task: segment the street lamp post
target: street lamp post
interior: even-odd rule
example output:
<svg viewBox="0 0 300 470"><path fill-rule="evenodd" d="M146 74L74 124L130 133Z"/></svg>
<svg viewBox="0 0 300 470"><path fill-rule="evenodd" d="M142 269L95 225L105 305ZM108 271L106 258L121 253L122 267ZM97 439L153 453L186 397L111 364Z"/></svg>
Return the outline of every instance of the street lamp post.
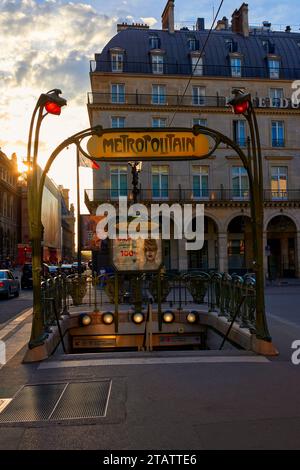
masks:
<svg viewBox="0 0 300 470"><path fill-rule="evenodd" d="M234 96L228 103L232 108L235 114L243 115L248 123L250 132L251 152L248 140L248 155L247 162L248 168L246 168L252 179L250 204L252 224L253 248L253 267L256 274L256 337L269 342L271 339L267 324L265 310L264 283L264 270L263 261L264 257L263 238L264 207L263 204L263 175L262 158L260 138L256 114L252 102L250 94L244 94L240 89L233 90Z"/></svg>
<svg viewBox="0 0 300 470"><path fill-rule="evenodd" d="M133 200L134 201L132 202L137 203L137 198L140 192L139 187L138 189L139 175L140 171L141 173L142 166L142 162L129 162L130 167L131 165L132 181L133 190L132 188Z"/></svg>
<svg viewBox="0 0 300 470"><path fill-rule="evenodd" d="M59 96L62 92L56 88L46 93L40 95L33 112L30 125L27 150L28 183L27 188L28 211L29 227L29 234L32 247L32 265L33 287L33 318L31 336L29 344L30 349L43 343L45 336L43 326L43 321L41 307L41 266L42 262L41 247L43 229L39 214L38 194L39 190L38 164L37 160L38 156L39 138L40 129L42 121L47 114L59 115L61 112L61 108L67 104L66 100Z"/></svg>

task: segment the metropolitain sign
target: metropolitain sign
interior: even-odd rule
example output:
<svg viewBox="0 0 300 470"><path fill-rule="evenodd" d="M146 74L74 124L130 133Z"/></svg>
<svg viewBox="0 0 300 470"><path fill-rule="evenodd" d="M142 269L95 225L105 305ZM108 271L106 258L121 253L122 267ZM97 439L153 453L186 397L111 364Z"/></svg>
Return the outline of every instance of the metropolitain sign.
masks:
<svg viewBox="0 0 300 470"><path fill-rule="evenodd" d="M96 160L111 161L122 161L135 160L139 161L154 160L181 160L205 158L209 152L209 142L207 137L201 134L195 135L192 130L163 129L158 130L148 129L136 129L132 130L124 129L114 129L104 130L102 135L93 135L89 140L87 144L87 150L90 157Z"/></svg>

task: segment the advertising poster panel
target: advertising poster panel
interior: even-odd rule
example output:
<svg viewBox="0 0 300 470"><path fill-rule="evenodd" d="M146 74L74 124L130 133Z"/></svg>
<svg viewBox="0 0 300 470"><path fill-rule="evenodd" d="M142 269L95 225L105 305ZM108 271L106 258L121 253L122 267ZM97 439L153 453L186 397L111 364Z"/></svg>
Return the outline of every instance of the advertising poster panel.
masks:
<svg viewBox="0 0 300 470"><path fill-rule="evenodd" d="M140 238L136 240L129 238L127 239L116 239L112 241L113 264L118 271L154 271L158 270L162 262L161 240L151 239L142 239Z"/></svg>

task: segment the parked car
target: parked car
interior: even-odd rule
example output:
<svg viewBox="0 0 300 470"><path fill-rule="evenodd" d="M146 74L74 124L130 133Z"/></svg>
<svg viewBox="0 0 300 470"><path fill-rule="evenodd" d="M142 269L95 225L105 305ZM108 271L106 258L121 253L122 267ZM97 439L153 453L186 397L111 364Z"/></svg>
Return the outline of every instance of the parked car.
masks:
<svg viewBox="0 0 300 470"><path fill-rule="evenodd" d="M4 270L0 270L0 295L5 297L8 298L12 296L19 297L20 285L18 278L14 276L14 275L10 270L6 269Z"/></svg>
<svg viewBox="0 0 300 470"><path fill-rule="evenodd" d="M33 287L32 272L32 264L26 263L23 267L21 279L21 288L23 289L27 288L31 288Z"/></svg>

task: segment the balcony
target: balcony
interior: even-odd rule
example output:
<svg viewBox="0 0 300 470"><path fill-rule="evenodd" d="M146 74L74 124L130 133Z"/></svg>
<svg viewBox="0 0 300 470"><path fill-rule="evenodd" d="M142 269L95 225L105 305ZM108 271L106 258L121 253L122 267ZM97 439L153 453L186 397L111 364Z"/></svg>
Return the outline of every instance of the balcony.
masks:
<svg viewBox="0 0 300 470"><path fill-rule="evenodd" d="M134 74L149 74L154 75L151 61L130 61L124 60L122 69L123 73ZM188 62L182 64L175 62L168 62L164 61L162 71L164 75L184 75L191 76L193 71L193 64ZM232 69L231 65L217 64L209 64L204 62L201 66L203 71L203 76L214 77L232 77ZM267 64L264 66L247 66L242 64L240 68L241 72L241 77L264 79L269 79L271 70ZM300 68L291 67L289 68L280 67L280 69L276 69L276 71L271 78L276 79L286 79L291 80L300 79ZM98 59L90 61L90 73L113 73L111 60L100 60ZM119 69L116 73L120 74ZM197 75L198 77L202 75Z"/></svg>
<svg viewBox="0 0 300 470"><path fill-rule="evenodd" d="M182 203L199 203L203 202L206 205L213 205L217 204L232 205L248 204L250 200L250 195L248 190L226 189L222 188L216 189L205 189L201 190L185 189L179 187L174 189L162 190L157 198L157 190L153 193L153 189L141 189L138 198L138 202L149 203L173 203L177 202ZM89 210L95 209L99 204L107 202L114 203L118 202L117 190L105 189L87 189L85 192L85 203ZM296 203L300 205L300 190L275 191L267 188L264 192L264 202L269 205L276 204ZM127 197L129 201L132 201L132 189L122 190L121 195Z"/></svg>
<svg viewBox="0 0 300 470"><path fill-rule="evenodd" d="M129 94L124 94L120 95L120 99L116 99L116 94L112 93L89 93L88 94L88 105L98 105L129 106L127 105L136 106L138 105L143 106L152 106L156 107L163 106L176 106L191 107L195 108L200 107L219 107L224 108L227 103L225 97L217 96L201 96L201 98L196 101L194 96L190 95L181 96L175 95L139 94L141 93Z"/></svg>

